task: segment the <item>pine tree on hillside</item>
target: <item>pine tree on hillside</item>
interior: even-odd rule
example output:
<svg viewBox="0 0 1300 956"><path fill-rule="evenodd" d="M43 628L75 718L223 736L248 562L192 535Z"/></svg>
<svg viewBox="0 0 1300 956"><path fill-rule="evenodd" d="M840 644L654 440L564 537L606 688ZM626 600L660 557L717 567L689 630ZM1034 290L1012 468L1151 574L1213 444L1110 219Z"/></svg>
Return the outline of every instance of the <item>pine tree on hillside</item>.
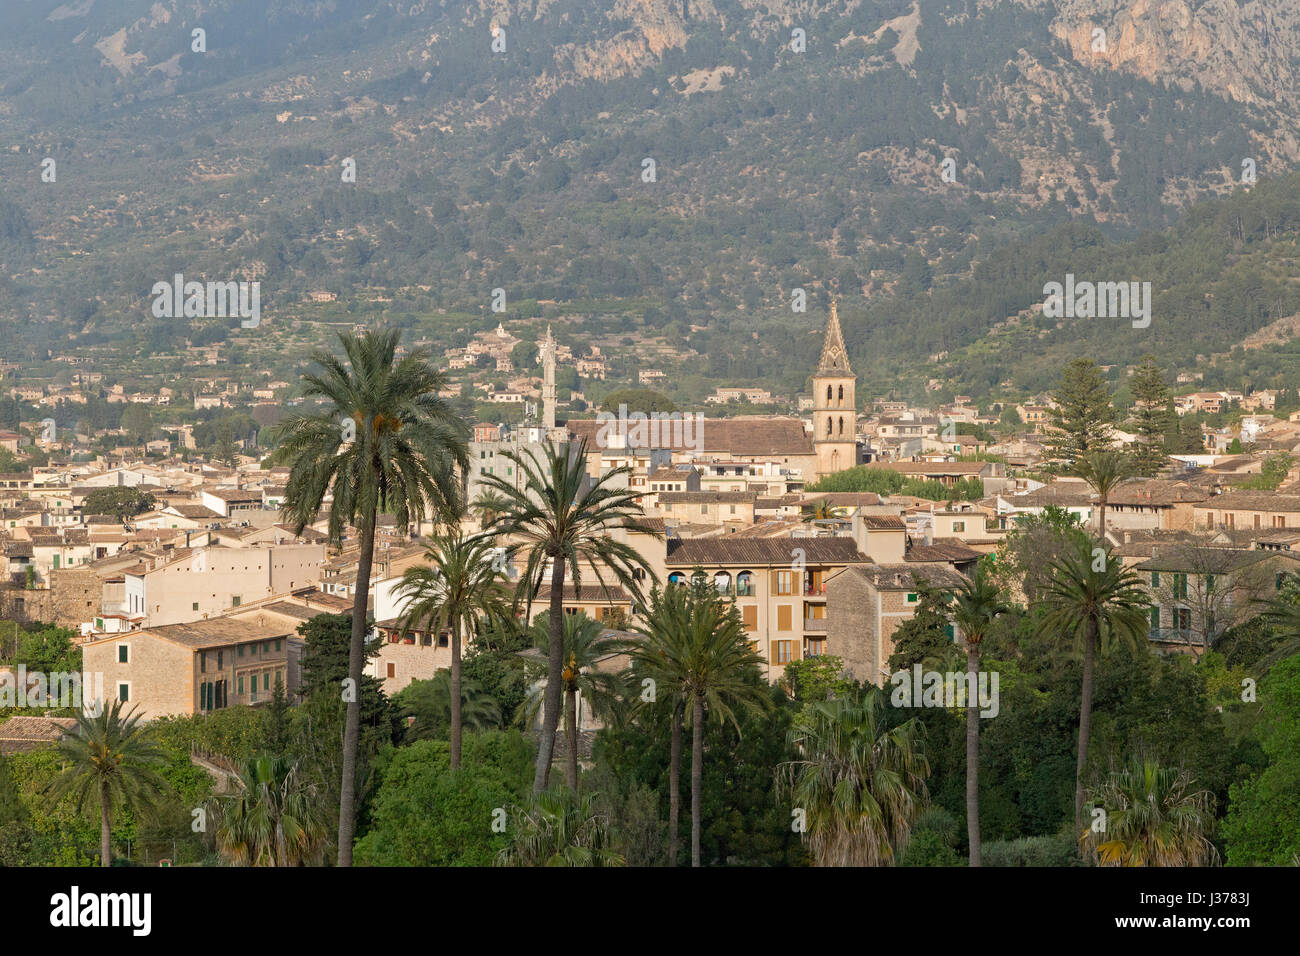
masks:
<svg viewBox="0 0 1300 956"><path fill-rule="evenodd" d="M1133 414L1129 422L1138 437L1133 450L1135 473L1148 478L1157 474L1167 463L1167 434L1171 425L1170 388L1153 355L1147 354L1132 376L1131 389L1134 399Z"/></svg>
<svg viewBox="0 0 1300 956"><path fill-rule="evenodd" d="M1070 362L1063 371L1061 384L1053 394L1057 407L1049 410L1052 423L1058 431L1050 434L1049 443L1054 457L1074 461L1089 451L1109 447L1115 414L1109 391L1098 366L1089 359L1081 358Z"/></svg>

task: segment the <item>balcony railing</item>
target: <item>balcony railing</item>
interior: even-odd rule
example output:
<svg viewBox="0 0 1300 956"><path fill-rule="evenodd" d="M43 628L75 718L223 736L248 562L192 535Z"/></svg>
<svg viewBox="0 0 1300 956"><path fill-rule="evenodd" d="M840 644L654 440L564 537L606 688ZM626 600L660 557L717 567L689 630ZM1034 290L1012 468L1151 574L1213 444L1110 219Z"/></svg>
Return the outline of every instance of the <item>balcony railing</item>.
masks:
<svg viewBox="0 0 1300 956"><path fill-rule="evenodd" d="M1149 639L1154 642L1167 643L1174 643L1190 645L1205 645L1204 636L1198 631L1190 629L1174 628L1151 628L1149 634Z"/></svg>
<svg viewBox="0 0 1300 956"><path fill-rule="evenodd" d="M823 632L827 631L829 622L827 618L804 618L804 631Z"/></svg>
<svg viewBox="0 0 1300 956"><path fill-rule="evenodd" d="M824 596L826 592L826 587L824 582L818 584L806 583L804 587L804 596Z"/></svg>

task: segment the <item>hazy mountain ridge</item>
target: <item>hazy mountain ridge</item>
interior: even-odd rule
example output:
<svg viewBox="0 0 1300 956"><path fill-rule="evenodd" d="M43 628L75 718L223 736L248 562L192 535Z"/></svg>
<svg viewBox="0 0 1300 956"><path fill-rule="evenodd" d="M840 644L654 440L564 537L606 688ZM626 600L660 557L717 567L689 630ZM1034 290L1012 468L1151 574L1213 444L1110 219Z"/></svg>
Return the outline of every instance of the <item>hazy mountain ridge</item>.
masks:
<svg viewBox="0 0 1300 956"><path fill-rule="evenodd" d="M119 330L154 335L154 323L139 321L150 284L174 271L261 277L270 315L297 311L304 292L319 287L391 300L416 313L438 306L482 312L489 289L507 286L512 300L554 299L560 312L629 313L636 327L703 324L728 343L727 374L795 382L807 343L789 341L788 289L840 290L846 321L898 296L923 303L928 287L959 281L999 248L1081 217L1128 234L1172 221L1190 201L1239 189L1242 158L1256 158L1261 175L1279 172L1297 153L1295 94L1269 100L1271 84L1293 85L1298 12L1227 2L891 0L827 3L739 0L551 0L454 3L83 0L82 4L28 3L0 10L0 132L14 147L0 155L0 291L16 343ZM886 315L882 332L911 361L976 340L989 329L957 323L940 336L901 334ZM62 164L58 188L37 186L37 162L51 154ZM359 181L343 188L338 169L345 156L358 161ZM1091 53L1092 27L1107 29L1107 53ZM645 157L658 162L655 188L640 181ZM208 53L191 51L191 30L205 28ZM789 49L794 28L806 30L806 54ZM492 25L504 30L505 52L490 51ZM955 183L939 176L946 158L955 159Z"/></svg>

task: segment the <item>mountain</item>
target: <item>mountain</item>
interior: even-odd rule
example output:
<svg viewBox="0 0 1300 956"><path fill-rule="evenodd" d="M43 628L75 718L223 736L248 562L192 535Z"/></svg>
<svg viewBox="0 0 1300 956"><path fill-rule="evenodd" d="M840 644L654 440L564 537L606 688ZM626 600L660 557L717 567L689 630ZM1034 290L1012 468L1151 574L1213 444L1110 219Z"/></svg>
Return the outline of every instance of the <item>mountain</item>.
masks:
<svg viewBox="0 0 1300 956"><path fill-rule="evenodd" d="M820 311L837 289L851 350L867 385L915 390L936 373L929 356L986 345L1050 276L1030 275L973 315L960 293L1024 250L1081 250L1172 227L1196 204L1244 190L1250 164L1264 183L1296 161L1300 130L1295 78L1300 15L1294 4L1131 0L849 0L564 0L308 2L304 0L29 0L0 8L0 267L0 331L13 352L33 361L69 347L102 351L126 375L180 368L166 357L195 336L235 337L234 356L284 369L317 326L384 318L446 342L501 319L489 309L493 289L504 289L510 321L547 316L574 342L604 335L631 370L653 344L685 399L714 380L764 379L793 392L815 362ZM267 321L257 335L149 315L150 287L175 275L259 279ZM988 375L959 364L943 371L964 383L1037 382L1044 372L1025 354ZM1172 339L1193 344L1202 330L1169 320ZM791 312L796 287L810 293L808 312ZM337 304L307 301L316 289L339 293ZM41 181L43 159L55 160L56 181Z"/></svg>

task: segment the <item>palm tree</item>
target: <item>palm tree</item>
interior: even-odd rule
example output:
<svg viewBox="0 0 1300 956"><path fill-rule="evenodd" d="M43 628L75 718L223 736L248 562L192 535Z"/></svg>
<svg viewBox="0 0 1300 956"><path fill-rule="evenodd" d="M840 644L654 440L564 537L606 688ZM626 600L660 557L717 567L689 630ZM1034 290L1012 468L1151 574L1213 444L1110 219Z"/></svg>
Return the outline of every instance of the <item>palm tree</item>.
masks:
<svg viewBox="0 0 1300 956"><path fill-rule="evenodd" d="M930 799L925 782L931 770L922 750L923 727L915 717L891 729L885 718L885 694L874 686L861 695L810 703L795 718L789 736L800 757L779 766L777 777L778 792L804 811L804 838L808 841L816 866L888 866L898 858L910 837L912 825Z"/></svg>
<svg viewBox="0 0 1300 956"><path fill-rule="evenodd" d="M1100 865L1130 867L1182 867L1210 865L1218 859L1217 851L1207 836L1214 824L1214 796L1206 790L1194 791L1191 774L1179 768L1162 766L1153 760L1134 757L1127 768L1110 774L1102 785L1089 793L1090 801L1104 810L1104 828L1095 832L1090 826L1081 837L1081 841Z"/></svg>
<svg viewBox="0 0 1300 956"><path fill-rule="evenodd" d="M654 570L632 546L609 535L620 529L635 533L654 533L639 520L644 516L633 491L615 486L618 479L631 471L626 467L613 469L593 482L586 474L586 440L576 447L548 445L540 458L533 449L503 455L515 465L524 484L518 489L495 474L484 476L485 487L499 496L503 507L491 525L494 530L519 542L529 555L519 591L527 598L529 612L549 570L549 637L547 677L533 793L540 793L548 787L563 686L563 601L566 576L571 574L575 591L581 588L584 562L607 591L606 573L639 601L641 591L636 572L654 577Z"/></svg>
<svg viewBox="0 0 1300 956"><path fill-rule="evenodd" d="M1273 646L1254 663L1253 672L1259 677L1264 676L1274 665L1300 652L1300 575L1285 573L1276 592L1272 597L1255 602L1263 609L1258 619L1270 627L1275 637Z"/></svg>
<svg viewBox="0 0 1300 956"><path fill-rule="evenodd" d="M681 643L680 673L687 714L692 731L691 798L691 851L693 868L701 865L700 845L702 816L703 737L706 714L722 722L729 722L740 732L736 709L757 713L771 702L759 669L764 660L753 650L734 603L723 599L715 590L693 590L689 598L690 611Z"/></svg>
<svg viewBox="0 0 1300 956"><path fill-rule="evenodd" d="M975 693L976 680L979 673L981 644L999 616L1010 609L992 576L987 563L983 559L977 564L974 579L962 582L955 592L952 620L966 642L968 676L966 711L966 795L971 867L981 867L981 840L979 822L978 782L979 774L979 702Z"/></svg>
<svg viewBox="0 0 1300 956"><path fill-rule="evenodd" d="M462 738L462 631L476 632L487 623L508 618L509 593L505 568L508 551L497 548L492 537L485 535L467 537L459 520L453 520L445 530L434 534L426 548L427 565L408 568L395 592L396 597L408 601L398 623L404 635L417 628L433 634L446 630L450 632L451 659L449 696L450 710L450 769L454 771L460 767Z"/></svg>
<svg viewBox="0 0 1300 956"><path fill-rule="evenodd" d="M84 712L76 714L76 729L60 741L57 751L65 764L64 772L50 783L48 794L53 802L69 794L75 797L77 809L82 811L91 795L98 797L101 823L101 867L111 866L111 819L114 806L125 806L135 810L150 810L154 805L156 797L167 785L158 772L165 759L146 728L141 727L134 709L123 715L121 700L115 700L108 706L100 706L98 715L88 717Z"/></svg>
<svg viewBox="0 0 1300 956"><path fill-rule="evenodd" d="M821 523L835 520L836 515L832 507L827 499L819 499L801 516L801 523Z"/></svg>
<svg viewBox="0 0 1300 956"><path fill-rule="evenodd" d="M565 733L568 750L566 769L568 787L576 791L578 787L578 755L577 702L579 693L595 715L604 718L612 716L623 699L623 683L618 673L598 671L598 664L622 652L622 642L606 634L606 627L580 612L565 616L562 678L564 698ZM534 688L520 715L526 726L533 726L542 703L542 689L539 683ZM549 627L538 617L529 630L535 647L544 653L549 650Z"/></svg>
<svg viewBox="0 0 1300 956"><path fill-rule="evenodd" d="M1097 449L1084 453L1076 463L1076 473L1085 480L1099 499L1099 537L1104 539L1106 527L1106 512L1110 496L1119 485L1134 474L1134 463L1130 456L1120 451L1108 449Z"/></svg>
<svg viewBox="0 0 1300 956"><path fill-rule="evenodd" d="M685 587L673 586L664 591L655 588L643 616L644 623L634 627L642 639L628 642L625 649L629 653L633 684L650 680L652 692L644 701L656 705L662 702L669 704L670 736L669 783L669 856L672 867L678 864L681 754L685 704L684 643L689 630L692 591Z"/></svg>
<svg viewBox="0 0 1300 956"><path fill-rule="evenodd" d="M393 698L393 703L399 707L402 717L414 720L403 739L408 742L439 737L444 727L450 728L452 724L452 706L451 675L449 670L441 669L430 679L413 681ZM501 713L498 701L473 680L462 679L460 683L460 704L458 710L461 725L475 731L492 729L501 726Z"/></svg>
<svg viewBox="0 0 1300 956"><path fill-rule="evenodd" d="M361 683L377 514L392 513L401 529L431 513L439 516L452 508L458 496L457 467L468 469L467 426L438 393L446 387L446 376L432 365L428 351L419 348L397 360L398 330L375 330L361 336L339 335L347 364L326 350L318 350L311 357L321 370L304 375L304 395L324 403L318 413L294 415L276 428L279 442L271 461L291 464L282 513L298 533L316 519L328 494L332 494L328 523L329 541L338 547L347 524L356 527L360 543L349 658L349 682L354 690ZM338 845L338 865L350 867L352 859L360 714L357 693L348 694L343 749Z"/></svg>
<svg viewBox="0 0 1300 956"><path fill-rule="evenodd" d="M506 509L506 502L501 496L492 491L485 490L480 492L470 506L470 511L478 515L481 531L486 531L494 521L497 515Z"/></svg>
<svg viewBox="0 0 1300 956"><path fill-rule="evenodd" d="M237 779L239 789L235 794L215 798L216 842L222 856L236 866L294 867L320 863L326 850L329 831L328 813L316 787L305 781L298 761L284 755L249 757Z"/></svg>
<svg viewBox="0 0 1300 956"><path fill-rule="evenodd" d="M1137 576L1094 539L1079 533L1073 539L1073 545L1049 563L1049 575L1041 596L1045 612L1041 626L1048 631L1055 631L1083 645L1083 666L1076 778L1075 811L1076 830L1082 825L1083 785L1089 742L1095 659L1098 652L1116 639L1134 647L1146 630L1149 599Z"/></svg>
<svg viewBox="0 0 1300 956"><path fill-rule="evenodd" d="M594 809L595 794L579 795L573 790L560 788L535 795L533 805L527 808L512 807L512 842L499 852L497 863L502 866L618 867L626 864L624 858L611 848L608 821Z"/></svg>

